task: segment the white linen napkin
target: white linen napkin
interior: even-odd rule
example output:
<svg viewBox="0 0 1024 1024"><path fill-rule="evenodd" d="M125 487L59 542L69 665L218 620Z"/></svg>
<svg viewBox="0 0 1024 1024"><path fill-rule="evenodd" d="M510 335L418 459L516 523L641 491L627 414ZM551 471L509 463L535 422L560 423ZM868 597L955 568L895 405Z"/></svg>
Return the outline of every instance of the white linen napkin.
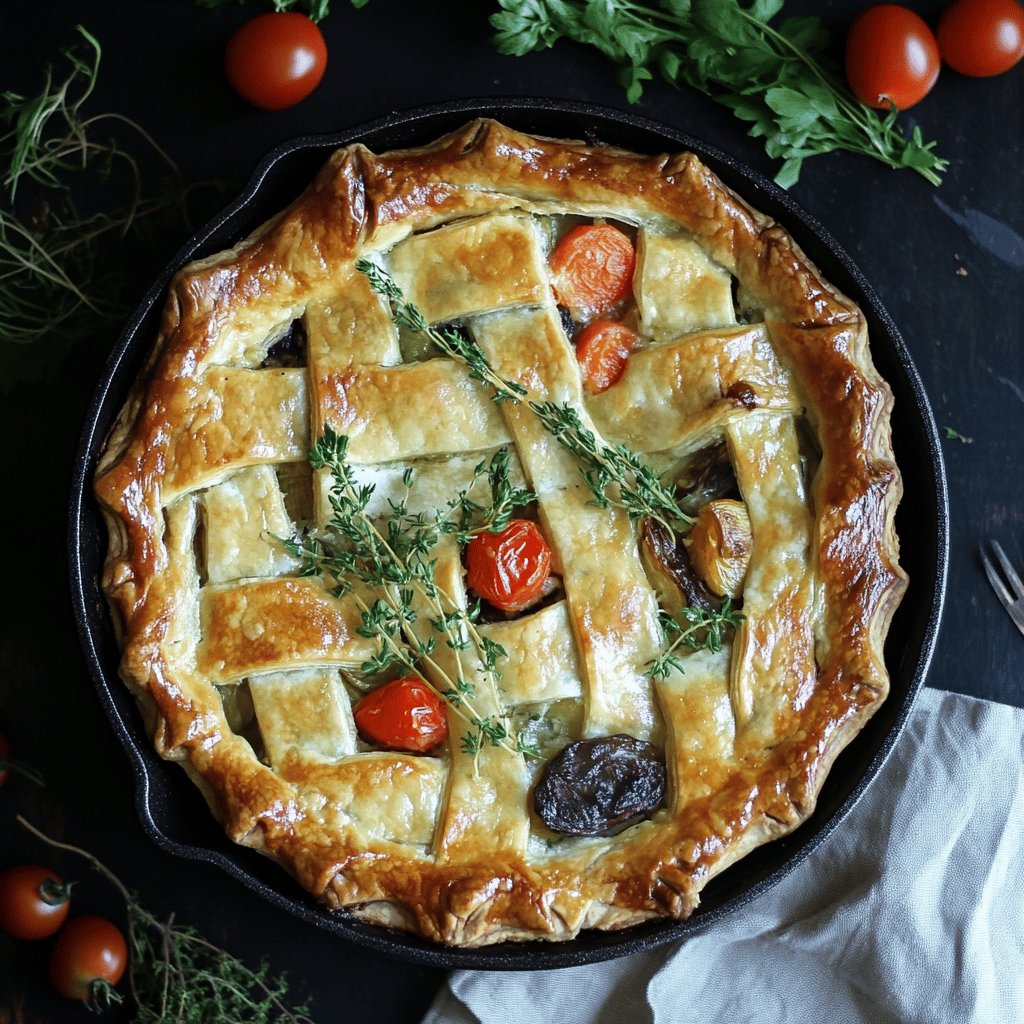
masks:
<svg viewBox="0 0 1024 1024"><path fill-rule="evenodd" d="M1024 710L927 688L919 696L907 726L885 766L848 817L821 846L774 888L705 932L664 949L604 963L544 972L459 972L452 975L422 1024L664 1024L769 1022L834 1024L1023 1024L1024 1013Z"/></svg>

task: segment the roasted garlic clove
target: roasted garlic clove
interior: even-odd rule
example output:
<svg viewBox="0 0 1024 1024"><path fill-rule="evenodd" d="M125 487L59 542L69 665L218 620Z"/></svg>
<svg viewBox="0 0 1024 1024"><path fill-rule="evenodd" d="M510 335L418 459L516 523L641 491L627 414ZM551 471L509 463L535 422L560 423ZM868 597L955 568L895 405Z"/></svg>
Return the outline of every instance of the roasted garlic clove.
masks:
<svg viewBox="0 0 1024 1024"><path fill-rule="evenodd" d="M711 501L701 509L687 539L690 559L696 571L711 591L722 597L736 598L741 594L749 563L752 546L751 525L745 504L740 501L726 499Z"/></svg>

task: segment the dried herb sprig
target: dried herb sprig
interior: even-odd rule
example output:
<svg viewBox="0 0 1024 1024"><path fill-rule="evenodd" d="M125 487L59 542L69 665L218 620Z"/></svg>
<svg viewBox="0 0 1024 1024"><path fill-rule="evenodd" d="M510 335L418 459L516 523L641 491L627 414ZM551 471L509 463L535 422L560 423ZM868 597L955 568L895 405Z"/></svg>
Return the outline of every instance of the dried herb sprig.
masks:
<svg viewBox="0 0 1024 1024"><path fill-rule="evenodd" d="M397 665L407 671L419 673L470 728L461 739L462 749L476 757L485 745L501 746L514 753L535 754L534 748L513 735L508 722L501 716L480 714L476 706L477 693L467 674L463 657L476 659L473 667L500 680L499 661L507 656L503 647L476 630L474 609L464 608L435 578L435 549L443 533L468 534L497 525L517 506L535 498L524 489L510 487L507 454L477 468L488 472L494 500L489 508L470 501L464 490L440 516L408 513L407 498L415 480L411 468L402 479L407 495L391 505L391 515L379 526L366 512L374 491L373 485L360 484L347 460L348 439L327 426L309 455L313 470L327 470L331 475L329 528L340 538L339 544L316 535L279 540L289 553L300 560L302 574L329 576L335 595L349 594L361 611L360 636L379 641L379 652L360 667L369 675ZM440 639L453 651L456 668L454 677L434 656ZM416 633L416 600L429 609L430 634L425 637ZM355 589L356 582L370 588L377 595L371 604ZM455 510L460 514L457 523L446 518ZM431 673L420 673L421 665L429 667Z"/></svg>
<svg viewBox="0 0 1024 1024"><path fill-rule="evenodd" d="M75 343L90 339L122 319L131 308L125 293L126 240L142 242L158 222L172 233L188 230L187 194L173 162L140 125L116 113L86 114L85 107L97 84L102 50L96 37L78 25L79 48L69 47L60 52L69 68L61 80L48 68L40 92L30 96L8 91L0 94L0 319L5 327L0 341L0 391L35 377L58 362ZM103 194L97 212L86 212L73 192ZM159 188L143 187L143 163L159 165Z"/></svg>
<svg viewBox="0 0 1024 1024"><path fill-rule="evenodd" d="M652 679L667 678L673 670L684 671L683 663L675 653L681 646L693 650L705 649L713 653L721 651L724 640L723 632L727 629L737 629L745 617L741 613L733 611L731 599L726 599L720 609L708 609L686 606L680 609L680 615L691 624L684 627L673 617L662 611L660 621L666 641L672 640L663 654L647 663L647 673Z"/></svg>
<svg viewBox="0 0 1024 1024"><path fill-rule="evenodd" d="M194 928L175 924L173 915L163 921L141 906L134 895L111 870L90 853L78 847L52 839L19 815L18 823L45 844L83 858L117 890L126 905L129 954L129 989L137 1007L135 1019L140 1024L181 1024L198 1021L223 1021L269 1024L274 1021L295 1024L313 1024L308 1005L290 1006L284 1001L288 995L288 982L284 975L271 975L265 962L255 971L226 951L203 938Z"/></svg>
<svg viewBox="0 0 1024 1024"><path fill-rule="evenodd" d="M496 47L502 54L521 55L550 47L562 37L596 48L616 64L630 103L640 100L644 84L657 73L675 87L691 86L731 109L736 116L751 123L749 135L763 138L767 155L784 161L775 179L783 188L796 184L804 158L837 150L867 155L893 168L910 167L937 186L949 162L934 153L934 143L925 143L918 127L907 137L898 126L895 108L885 115L857 101L827 57L828 35L817 17L790 17L775 26L768 23L782 10L784 0L753 0L747 6L737 0L653 0L647 5L627 0L498 0L502 10L491 17Z"/></svg>

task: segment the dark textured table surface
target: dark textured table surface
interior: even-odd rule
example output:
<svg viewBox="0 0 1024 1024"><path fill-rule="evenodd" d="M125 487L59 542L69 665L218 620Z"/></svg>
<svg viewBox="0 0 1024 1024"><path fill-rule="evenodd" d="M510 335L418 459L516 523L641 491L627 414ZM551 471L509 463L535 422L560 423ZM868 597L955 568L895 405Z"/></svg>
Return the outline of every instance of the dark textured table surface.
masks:
<svg viewBox="0 0 1024 1024"><path fill-rule="evenodd" d="M1024 707L1024 640L998 605L982 574L977 552L983 538L998 537L1015 560L1024 563L1024 347L1023 343L1024 221L1020 168L1024 165L1024 66L998 79L970 80L946 71L934 92L909 114L951 161L944 184L937 190L912 172L893 172L866 158L840 154L809 160L792 194L850 253L895 319L924 380L938 422L973 440L943 440L951 504L951 560L943 626L928 682L937 687ZM263 957L294 980L295 991L312 996L316 1019L399 1023L419 1020L444 973L388 959L322 933L265 904L214 868L174 859L154 848L136 821L129 764L102 714L80 652L70 610L63 543L72 458L85 408L114 336L78 349L50 381L21 388L3 400L3 539L8 582L0 636L0 725L20 754L46 774L46 789L11 783L0 792L0 867L23 859L72 865L48 855L13 824L18 811L65 840L87 847L114 869L149 908L191 924L251 963ZM103 64L92 110L117 110L140 122L178 164L186 180L243 181L263 153L290 136L339 130L395 110L445 99L537 95L585 100L628 109L610 68L599 55L570 44L521 59L498 56L489 43L488 2L373 0L360 12L337 0L323 27L331 56L326 78L314 96L291 110L270 115L248 108L229 91L220 72L221 53L232 28L256 12L253 7L201 10L187 0L151 2L33 0L0 6L0 89L35 90L45 63L83 22L103 43ZM731 115L699 95L654 82L636 110L715 145L770 177L774 165ZM48 995L44 950L0 939L0 1021L85 1020L85 1011ZM863 3L792 4L794 13L815 9L839 33ZM139 266L139 296L183 238L156 239L150 266ZM92 883L83 887L78 908L104 911L114 896ZM912 5L933 17L941 3Z"/></svg>

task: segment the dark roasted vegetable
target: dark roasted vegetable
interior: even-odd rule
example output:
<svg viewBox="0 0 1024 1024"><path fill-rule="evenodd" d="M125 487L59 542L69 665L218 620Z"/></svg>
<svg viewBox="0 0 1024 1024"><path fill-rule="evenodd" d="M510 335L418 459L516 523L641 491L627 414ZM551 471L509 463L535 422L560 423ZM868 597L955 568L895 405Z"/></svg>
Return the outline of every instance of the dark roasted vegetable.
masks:
<svg viewBox="0 0 1024 1024"><path fill-rule="evenodd" d="M643 563L662 607L673 614L682 607L687 606L708 610L717 609L721 603L696 573L682 538L676 537L658 521L648 517L642 521L640 532L640 549Z"/></svg>
<svg viewBox="0 0 1024 1024"><path fill-rule="evenodd" d="M578 741L567 747L550 762L534 792L534 808L548 828L557 833L576 836L613 834L650 816L663 800L666 786L665 766L657 749L650 744L624 734Z"/></svg>
<svg viewBox="0 0 1024 1024"><path fill-rule="evenodd" d="M738 497L739 493L735 475L724 444L719 444L699 452L676 482L679 506L689 515L694 516L708 501L729 497Z"/></svg>

